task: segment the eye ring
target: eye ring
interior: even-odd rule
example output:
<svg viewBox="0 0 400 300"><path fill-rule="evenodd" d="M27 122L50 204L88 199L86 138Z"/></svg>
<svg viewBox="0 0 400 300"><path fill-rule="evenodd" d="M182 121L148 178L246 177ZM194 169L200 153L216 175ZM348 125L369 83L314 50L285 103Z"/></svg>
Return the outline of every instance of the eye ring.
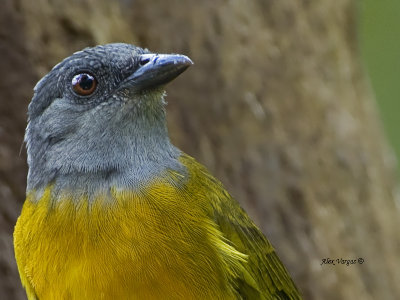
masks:
<svg viewBox="0 0 400 300"><path fill-rule="evenodd" d="M87 96L92 94L95 90L97 86L97 81L95 77L91 74L87 72L83 72L77 74L73 77L71 82L73 91L77 94L83 96Z"/></svg>

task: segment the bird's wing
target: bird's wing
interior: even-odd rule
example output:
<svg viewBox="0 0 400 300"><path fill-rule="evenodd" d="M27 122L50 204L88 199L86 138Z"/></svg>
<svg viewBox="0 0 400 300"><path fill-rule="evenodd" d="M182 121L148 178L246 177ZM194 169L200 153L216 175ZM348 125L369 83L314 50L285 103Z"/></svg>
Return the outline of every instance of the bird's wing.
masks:
<svg viewBox="0 0 400 300"><path fill-rule="evenodd" d="M236 287L238 294L244 299L301 299L300 294L285 268L275 252L274 248L263 234L252 221L244 210L240 206L237 201L232 198L219 181L212 176L204 167L189 156L183 155L180 160L189 168L190 176L197 177L191 179L196 181L208 190L207 192L210 196L211 209L210 214L229 243L239 251L249 256L246 264L245 262L243 273L237 278Z"/></svg>

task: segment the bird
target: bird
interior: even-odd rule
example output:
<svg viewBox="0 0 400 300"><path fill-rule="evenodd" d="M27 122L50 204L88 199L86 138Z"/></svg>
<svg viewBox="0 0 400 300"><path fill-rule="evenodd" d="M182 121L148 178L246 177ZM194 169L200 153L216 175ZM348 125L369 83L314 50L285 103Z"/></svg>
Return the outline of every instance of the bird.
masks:
<svg viewBox="0 0 400 300"><path fill-rule="evenodd" d="M25 134L28 167L26 198L14 230L14 250L20 278L29 300L64 299L301 299L300 293L269 241L222 184L204 166L172 144L169 137L166 122L165 86L193 64L189 57L179 54L159 54L130 44L113 43L90 47L74 53L59 63L36 84L31 102L28 107L28 123Z"/></svg>

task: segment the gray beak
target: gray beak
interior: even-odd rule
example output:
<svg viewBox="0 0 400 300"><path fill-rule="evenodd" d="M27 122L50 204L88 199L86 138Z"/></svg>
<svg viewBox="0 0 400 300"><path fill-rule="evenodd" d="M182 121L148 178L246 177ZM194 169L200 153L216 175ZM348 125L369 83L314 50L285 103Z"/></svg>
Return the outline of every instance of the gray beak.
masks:
<svg viewBox="0 0 400 300"><path fill-rule="evenodd" d="M174 79L188 68L188 67L194 63L186 56L177 54L144 54L140 56L139 66L134 73L126 79L137 89L147 89L166 84Z"/></svg>

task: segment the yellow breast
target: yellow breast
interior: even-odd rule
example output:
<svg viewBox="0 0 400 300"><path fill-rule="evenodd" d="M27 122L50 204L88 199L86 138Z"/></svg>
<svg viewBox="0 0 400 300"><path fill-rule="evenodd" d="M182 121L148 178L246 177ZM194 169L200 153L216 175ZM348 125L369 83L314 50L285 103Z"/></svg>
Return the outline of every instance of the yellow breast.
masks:
<svg viewBox="0 0 400 300"><path fill-rule="evenodd" d="M77 199L66 197L55 202L51 197L51 187L48 187L40 200L34 203L28 196L16 226L14 235L16 258L23 283L27 290L30 299L136 299L227 299L235 297L231 283L244 256L226 243L217 227L207 215L208 199L199 191L197 197L188 197L184 190L178 189L165 182L156 182L137 193L113 190L110 197L99 197L91 201L85 198Z"/></svg>

